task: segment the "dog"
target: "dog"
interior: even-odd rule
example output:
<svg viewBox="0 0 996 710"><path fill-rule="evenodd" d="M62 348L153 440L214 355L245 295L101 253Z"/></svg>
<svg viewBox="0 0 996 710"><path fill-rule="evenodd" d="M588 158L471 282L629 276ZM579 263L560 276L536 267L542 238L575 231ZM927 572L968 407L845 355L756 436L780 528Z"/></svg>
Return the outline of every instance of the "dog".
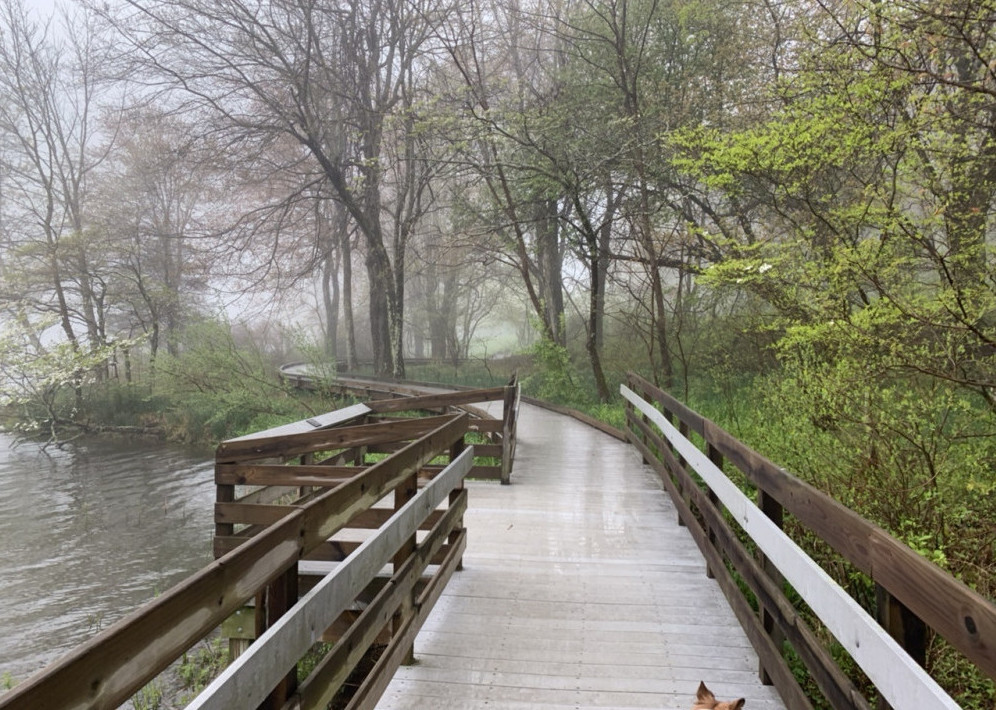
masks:
<svg viewBox="0 0 996 710"><path fill-rule="evenodd" d="M696 696L696 701L691 710L741 710L745 704L745 699L741 698L730 702L723 702L717 701L714 695L706 686L704 682L700 682Z"/></svg>

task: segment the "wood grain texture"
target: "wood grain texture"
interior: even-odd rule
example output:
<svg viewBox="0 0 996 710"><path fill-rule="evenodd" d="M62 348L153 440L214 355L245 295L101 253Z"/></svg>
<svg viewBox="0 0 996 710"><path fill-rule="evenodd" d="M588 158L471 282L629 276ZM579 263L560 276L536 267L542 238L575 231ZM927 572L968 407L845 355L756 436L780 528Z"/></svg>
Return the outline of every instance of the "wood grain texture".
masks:
<svg viewBox="0 0 996 710"><path fill-rule="evenodd" d="M438 427L453 416L440 416L343 427L269 437L229 440L220 444L216 451L216 461L220 463L237 462L264 458L296 456L312 452L345 448L416 438Z"/></svg>

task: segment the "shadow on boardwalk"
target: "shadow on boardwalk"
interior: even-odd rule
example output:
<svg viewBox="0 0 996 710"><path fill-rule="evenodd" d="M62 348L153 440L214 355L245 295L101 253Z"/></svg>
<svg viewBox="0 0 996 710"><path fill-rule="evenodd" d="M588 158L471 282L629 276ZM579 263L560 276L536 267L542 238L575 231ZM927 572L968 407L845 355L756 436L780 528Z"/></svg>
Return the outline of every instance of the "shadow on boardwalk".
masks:
<svg viewBox="0 0 996 710"><path fill-rule="evenodd" d="M677 525L677 515L656 477L632 448L565 416L523 404L519 426L519 443L511 486L470 482L470 509L465 519L470 538L463 571L456 574L416 641L416 665L400 668L378 708L657 708L688 709L700 679L722 698L747 697L747 710L781 710L784 706L773 688L759 684L756 657L717 585L706 577L705 564L688 532Z"/></svg>

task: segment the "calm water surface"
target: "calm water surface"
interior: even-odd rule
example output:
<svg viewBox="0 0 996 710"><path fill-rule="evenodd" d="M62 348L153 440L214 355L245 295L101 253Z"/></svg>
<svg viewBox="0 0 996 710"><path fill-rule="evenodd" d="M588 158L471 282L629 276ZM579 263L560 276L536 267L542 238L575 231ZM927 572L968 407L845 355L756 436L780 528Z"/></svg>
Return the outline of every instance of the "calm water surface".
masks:
<svg viewBox="0 0 996 710"><path fill-rule="evenodd" d="M78 441L61 450L50 447L46 452L33 442L16 444L11 436L0 431L0 675L22 680L210 561L214 491L210 453L160 443L113 438Z"/></svg>

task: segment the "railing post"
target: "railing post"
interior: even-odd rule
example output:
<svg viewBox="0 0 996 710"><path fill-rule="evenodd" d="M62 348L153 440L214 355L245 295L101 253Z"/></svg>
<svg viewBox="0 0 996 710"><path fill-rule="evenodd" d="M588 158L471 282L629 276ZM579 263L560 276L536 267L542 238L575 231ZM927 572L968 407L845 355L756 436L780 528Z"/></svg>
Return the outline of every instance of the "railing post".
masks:
<svg viewBox="0 0 996 710"><path fill-rule="evenodd" d="M465 450L466 446L464 437L460 437L452 446L449 453L451 463L459 456ZM455 523L453 531L449 534L447 544L452 545L456 544L463 526L463 519L462 517ZM449 494L448 505L453 505L456 501L461 491L464 489L465 484L462 480L459 485L452 490ZM463 559L461 555L461 559L457 562L456 571L463 571Z"/></svg>
<svg viewBox="0 0 996 710"><path fill-rule="evenodd" d="M313 453L308 453L301 455L299 461L300 465L310 465L314 463L315 457ZM313 486L300 486L298 491L299 498L303 498L313 492L314 488Z"/></svg>
<svg viewBox="0 0 996 710"><path fill-rule="evenodd" d="M502 431L502 451L500 481L502 485L510 485L510 476L512 464L512 447L515 428L515 386L507 384L504 391L503 404Z"/></svg>
<svg viewBox="0 0 996 710"><path fill-rule="evenodd" d="M414 613L416 593L414 587L411 593L402 603L392 620L393 634L400 634ZM394 505L395 511L399 510L416 495L418 488L417 473L414 473L397 487L394 492ZM412 535L402 545L393 558L393 569L395 573L399 570L415 551L417 545L416 536ZM412 644L407 650L402 661L402 665L411 665L414 661L414 645Z"/></svg>
<svg viewBox="0 0 996 710"><path fill-rule="evenodd" d="M635 407L628 399L624 399L625 428L627 435L627 440L634 445L638 433L635 431L631 422L631 417L635 417ZM627 385L632 391L637 391L637 386L631 374L627 374ZM641 457L644 465L649 463L645 458Z"/></svg>
<svg viewBox="0 0 996 710"><path fill-rule="evenodd" d="M225 484L223 485L216 485L216 503L230 503L235 501L235 485ZM233 660L246 650L248 644L245 639L228 638L228 655L229 661ZM231 537L234 533L234 524L230 523L220 523L216 522L214 534L216 540L221 537ZM215 557L220 556L215 546ZM216 459L216 466L221 462Z"/></svg>
<svg viewBox="0 0 996 710"><path fill-rule="evenodd" d="M706 442L706 451L708 459L722 471L724 462L724 456L714 447L712 443ZM720 503L718 498L714 491L710 488L707 493L708 500L716 509L720 509ZM717 540L715 532L710 524L707 530L707 534L710 545L715 549ZM711 579L715 577L715 572L707 562L706 572L707 577Z"/></svg>
<svg viewBox="0 0 996 710"><path fill-rule="evenodd" d="M926 662L927 628L925 623L883 587L875 583L876 603L876 619L882 626L898 643L915 662L924 667ZM891 710L891 705L880 696L877 705L878 710Z"/></svg>
<svg viewBox="0 0 996 710"><path fill-rule="evenodd" d="M761 510L779 529L783 529L784 523L784 511L782 505L765 491L759 488L757 493L758 499L757 505ZM765 632L772 640L776 648L780 649L785 639L783 632L779 629L775 622L775 618L763 604L760 608L760 619ZM778 589L782 589L784 585L784 578L775 566L763 554L759 553L759 560L762 571L772 580ZM773 680L761 662L759 666L759 678L764 685L773 685Z"/></svg>
<svg viewBox="0 0 996 710"><path fill-rule="evenodd" d="M257 595L257 638L291 608L298 600L298 565L294 563L267 587L264 594ZM259 710L280 710L297 691L297 665L295 664L288 673L270 693L264 702L259 706ZM264 607L259 606L261 596L265 598Z"/></svg>
<svg viewBox="0 0 996 710"><path fill-rule="evenodd" d="M686 508L691 508L691 493L683 486L678 486L681 496ZM678 428L680 435L686 439L689 439L690 430L688 425L679 418L678 421ZM679 466L687 470L687 461L679 454L677 458ZM668 420L673 422L675 415L667 411ZM679 526L685 526L684 521L679 517Z"/></svg>
<svg viewBox="0 0 996 710"><path fill-rule="evenodd" d="M651 450L646 428L644 428L639 434L642 442L646 450ZM645 427L650 427L650 420L648 416L644 414L641 414L641 420ZM645 393L641 392L641 395L645 401L650 401L647 397ZM643 463L648 466L651 462L644 457Z"/></svg>

